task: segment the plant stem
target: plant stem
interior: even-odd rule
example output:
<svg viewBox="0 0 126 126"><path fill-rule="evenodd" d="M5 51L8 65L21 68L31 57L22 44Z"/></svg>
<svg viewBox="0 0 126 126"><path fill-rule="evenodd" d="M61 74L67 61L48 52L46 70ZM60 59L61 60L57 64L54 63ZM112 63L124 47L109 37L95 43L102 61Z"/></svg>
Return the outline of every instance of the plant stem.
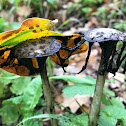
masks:
<svg viewBox="0 0 126 126"><path fill-rule="evenodd" d="M93 99L90 112L89 115L89 126L96 126L97 124L97 120L99 116L100 109L100 105L103 91L104 83L105 83L106 71L102 76L100 73L103 69L103 63L104 61L101 57L101 60L99 68L96 82L95 91L93 98Z"/></svg>
<svg viewBox="0 0 126 126"><path fill-rule="evenodd" d="M43 66L41 73L40 73L43 85L43 91L47 106L47 112L50 114L55 114L54 104L54 100L52 96L52 92L49 82L47 74L46 65L46 63L44 63ZM51 119L51 122L52 126L58 126L58 121L55 119Z"/></svg>
<svg viewBox="0 0 126 126"><path fill-rule="evenodd" d="M47 61L47 65L49 73L49 75L47 76L52 77L52 72L51 65L51 61L49 57L48 57L46 61ZM55 88L53 84L53 80L50 80L50 83L49 83L51 87L51 88L53 91L54 92L57 94L58 94L58 92L56 88Z"/></svg>
<svg viewBox="0 0 126 126"><path fill-rule="evenodd" d="M49 57L47 59L47 65L48 63L47 67L48 65L49 77L52 77L52 72L51 65Z"/></svg>

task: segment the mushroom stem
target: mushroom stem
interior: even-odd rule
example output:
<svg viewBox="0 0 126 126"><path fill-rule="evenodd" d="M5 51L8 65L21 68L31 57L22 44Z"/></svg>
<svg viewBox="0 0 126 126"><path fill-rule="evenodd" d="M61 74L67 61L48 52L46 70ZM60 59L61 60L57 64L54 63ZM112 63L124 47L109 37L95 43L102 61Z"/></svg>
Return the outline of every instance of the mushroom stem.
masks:
<svg viewBox="0 0 126 126"><path fill-rule="evenodd" d="M99 116L100 109L100 105L103 91L104 84L105 82L106 72L105 72L102 74L100 74L102 70L103 72L103 64L104 60L102 57L101 60L99 68L96 82L95 91L93 98L93 99L90 112L89 115L89 126L96 126L97 124L97 120Z"/></svg>
<svg viewBox="0 0 126 126"><path fill-rule="evenodd" d="M43 91L46 102L47 108L47 112L50 114L55 114L54 104L54 100L52 96L52 92L49 82L48 76L47 75L46 64L44 61L43 66L41 70L41 73L40 73L42 81L43 87ZM55 119L51 119L51 122L52 126L58 126L58 121Z"/></svg>

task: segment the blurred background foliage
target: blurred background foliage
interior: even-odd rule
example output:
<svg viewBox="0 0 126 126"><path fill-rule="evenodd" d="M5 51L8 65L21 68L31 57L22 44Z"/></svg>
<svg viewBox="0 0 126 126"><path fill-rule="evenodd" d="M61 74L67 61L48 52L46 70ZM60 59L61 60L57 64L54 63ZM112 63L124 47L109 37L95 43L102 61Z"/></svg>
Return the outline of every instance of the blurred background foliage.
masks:
<svg viewBox="0 0 126 126"><path fill-rule="evenodd" d="M58 18L60 22L56 25L61 25L65 21L72 18L72 20L70 20L66 23L66 27L61 27L60 30L67 30L72 27L87 27L91 28L96 27L109 27L118 29L124 31L126 31L126 21L125 23L126 15L125 17L126 11L126 4L125 0L65 0L63 1L57 0L10 0L1 0L0 3L0 32L4 32L5 28L14 29L19 27L21 22L25 19L27 18L34 17L39 17L53 19ZM90 21L94 21L93 24L88 24L86 23L90 23ZM84 26L87 25L89 26Z"/></svg>
<svg viewBox="0 0 126 126"><path fill-rule="evenodd" d="M111 28L115 28L126 32L126 0L62 0L64 1L58 0L0 0L0 33L6 31L19 28L21 24L26 18L37 17L52 19L58 19L59 21L53 29L59 32L66 34L71 34L75 33L84 34L84 32L92 28L101 27ZM22 120L35 115L46 113L45 106L46 104L43 98L41 86L42 86L41 80L39 76L35 77L21 77L17 75L12 74L2 70L0 70L1 74L0 75L0 117L0 125L3 126L9 125L10 126L14 126ZM72 96L79 93L80 91L75 90L81 86L79 84L75 86L74 93L68 91L73 90L74 86L69 88L69 86L63 90L67 95ZM23 125L28 126L42 126L42 119L34 120L36 119L28 121ZM48 73L50 77L53 76L52 68L56 67L54 63L52 63L49 58L47 61L48 67ZM92 95L94 89L94 85L93 88L86 87L87 85L83 88L90 91L85 93ZM108 95L115 97L112 92L107 91ZM44 126L50 125L46 122L49 120L45 120ZM120 107L123 104L119 101L115 102L119 104ZM104 101L108 98L106 94L103 99ZM80 93L84 95L84 92L80 92ZM102 116L100 121L98 122L102 122ZM93 81L93 78L88 79ZM62 126L65 126L62 121ZM108 104L107 100L105 104Z"/></svg>

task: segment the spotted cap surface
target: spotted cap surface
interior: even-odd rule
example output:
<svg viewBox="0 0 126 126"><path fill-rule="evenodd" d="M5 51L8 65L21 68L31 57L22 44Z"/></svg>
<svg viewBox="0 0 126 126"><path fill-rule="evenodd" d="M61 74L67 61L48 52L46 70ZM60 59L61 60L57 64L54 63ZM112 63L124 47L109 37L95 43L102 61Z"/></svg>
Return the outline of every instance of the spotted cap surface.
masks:
<svg viewBox="0 0 126 126"><path fill-rule="evenodd" d="M57 40L53 38L42 38L34 40L29 40L19 44L13 48L15 48L15 56L19 58L34 58L48 56L52 55L57 52L58 52L61 47L61 43Z"/></svg>
<svg viewBox="0 0 126 126"><path fill-rule="evenodd" d="M119 31L115 29L109 28L95 28L90 30L89 29L86 33L85 31L84 38L84 39L90 42L97 42L112 41L117 41L122 40L120 41L126 42L126 33Z"/></svg>

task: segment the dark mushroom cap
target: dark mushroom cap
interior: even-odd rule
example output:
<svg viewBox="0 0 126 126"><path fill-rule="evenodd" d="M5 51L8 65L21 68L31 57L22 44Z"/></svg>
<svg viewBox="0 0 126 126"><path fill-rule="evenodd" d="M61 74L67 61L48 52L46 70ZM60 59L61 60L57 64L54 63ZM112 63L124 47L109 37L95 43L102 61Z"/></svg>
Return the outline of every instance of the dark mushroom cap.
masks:
<svg viewBox="0 0 126 126"><path fill-rule="evenodd" d="M112 41L117 41L122 40L120 41L126 42L126 33L119 31L115 29L109 28L95 28L90 30L89 29L86 33L85 31L84 38L85 40L89 42L97 42Z"/></svg>
<svg viewBox="0 0 126 126"><path fill-rule="evenodd" d="M52 55L57 52L58 52L61 47L61 43L57 40L53 38L42 38L34 40L29 40L21 43L14 47L14 55L19 58L32 58L43 57Z"/></svg>

